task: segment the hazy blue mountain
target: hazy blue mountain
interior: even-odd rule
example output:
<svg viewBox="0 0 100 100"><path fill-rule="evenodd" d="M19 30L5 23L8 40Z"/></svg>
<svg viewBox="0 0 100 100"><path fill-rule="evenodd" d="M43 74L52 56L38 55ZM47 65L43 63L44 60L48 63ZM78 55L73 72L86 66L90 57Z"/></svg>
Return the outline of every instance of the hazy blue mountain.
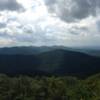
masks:
<svg viewBox="0 0 100 100"><path fill-rule="evenodd" d="M55 46L47 47L49 46L35 47L30 46L28 47L12 47L0 48L0 54L11 55L21 54L22 55L35 55L46 52L58 49L65 50L75 51L84 53L95 56L99 56L100 58L100 49L85 48L77 48L79 47L75 48L71 48L62 46Z"/></svg>
<svg viewBox="0 0 100 100"><path fill-rule="evenodd" d="M5 73L11 75L23 74L34 75L56 75L60 76L65 75L73 75L83 77L93 74L98 73L100 72L100 58L98 57L92 56L82 53L74 51L66 50L55 48L53 51L53 49L49 51L48 50L44 52L35 54L35 56L33 52L31 56L30 53L28 53L24 55L24 53L20 54L20 53L13 54L13 55L9 53L9 55L5 54L0 54L0 73Z"/></svg>
<svg viewBox="0 0 100 100"><path fill-rule="evenodd" d="M78 51L88 54L94 56L100 57L100 50L98 49L79 49Z"/></svg>
<svg viewBox="0 0 100 100"><path fill-rule="evenodd" d="M74 74L79 75L86 75L93 74L99 72L100 72L100 58L98 57L91 56L83 53L73 51L65 50L58 49L53 51L43 53L38 55L41 60L41 66L38 68L42 70L42 71L46 70L47 72L51 72L50 71L56 74L65 74L76 75Z"/></svg>
<svg viewBox="0 0 100 100"><path fill-rule="evenodd" d="M56 49L57 48L61 48L59 47L55 47L57 46L51 47L44 46L40 47L34 47L31 46L27 47L12 47L0 48L0 54L13 55L17 54L26 55L38 54L44 52L50 51Z"/></svg>
<svg viewBox="0 0 100 100"><path fill-rule="evenodd" d="M13 47L9 48L10 47L6 48L0 48L0 54L13 55L17 54L28 55L36 54L42 52L43 52L44 49L42 49L39 47Z"/></svg>

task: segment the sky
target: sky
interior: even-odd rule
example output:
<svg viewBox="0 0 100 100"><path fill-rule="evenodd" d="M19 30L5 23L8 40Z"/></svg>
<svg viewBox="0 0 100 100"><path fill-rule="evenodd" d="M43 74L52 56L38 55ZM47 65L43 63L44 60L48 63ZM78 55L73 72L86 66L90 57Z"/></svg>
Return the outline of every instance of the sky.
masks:
<svg viewBox="0 0 100 100"><path fill-rule="evenodd" d="M19 46L51 46L55 45L60 46L100 46L100 0L0 0L0 47Z"/></svg>

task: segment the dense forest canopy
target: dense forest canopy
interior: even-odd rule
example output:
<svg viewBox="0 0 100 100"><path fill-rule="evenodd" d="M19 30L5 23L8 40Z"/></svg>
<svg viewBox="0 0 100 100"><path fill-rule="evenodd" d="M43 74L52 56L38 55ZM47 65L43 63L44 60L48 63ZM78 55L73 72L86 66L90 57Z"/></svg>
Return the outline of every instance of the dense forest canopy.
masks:
<svg viewBox="0 0 100 100"><path fill-rule="evenodd" d="M95 75L83 80L73 77L66 77L68 76L62 77L53 77L55 76L49 77L44 77L46 76L38 77L39 76L35 77L22 76L14 77L9 77L5 75L0 75L0 100L99 100L100 98L100 74L96 75Z"/></svg>

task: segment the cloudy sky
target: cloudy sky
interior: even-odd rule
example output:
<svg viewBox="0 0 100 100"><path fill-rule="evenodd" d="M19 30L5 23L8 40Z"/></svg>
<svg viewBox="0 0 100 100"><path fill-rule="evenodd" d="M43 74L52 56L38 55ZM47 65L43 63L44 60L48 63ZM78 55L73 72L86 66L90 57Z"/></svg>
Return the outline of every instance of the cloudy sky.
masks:
<svg viewBox="0 0 100 100"><path fill-rule="evenodd" d="M50 46L55 45L74 46L99 46L100 40L100 0L0 0L0 47L11 46L38 46Z"/></svg>

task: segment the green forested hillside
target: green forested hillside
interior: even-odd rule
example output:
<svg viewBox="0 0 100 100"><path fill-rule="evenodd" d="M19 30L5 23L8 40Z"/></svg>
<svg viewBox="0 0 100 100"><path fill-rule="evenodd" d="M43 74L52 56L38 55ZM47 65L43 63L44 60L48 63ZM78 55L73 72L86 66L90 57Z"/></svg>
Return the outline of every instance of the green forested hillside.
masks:
<svg viewBox="0 0 100 100"><path fill-rule="evenodd" d="M64 76L69 75L67 76L72 76L72 75L77 77L88 77L90 75L96 74L100 72L100 57L91 56L86 54L74 51L65 50L59 49L58 49L56 50L50 51L35 55L8 55L0 54L0 73L11 75L13 75L13 76L21 74L26 75L33 75L31 76L38 75L49 75Z"/></svg>
<svg viewBox="0 0 100 100"><path fill-rule="evenodd" d="M53 77L55 76L49 77L32 77L25 76L13 77L9 77L5 75L0 75L0 100L100 100L100 74L93 76L83 80L75 78L76 77Z"/></svg>

